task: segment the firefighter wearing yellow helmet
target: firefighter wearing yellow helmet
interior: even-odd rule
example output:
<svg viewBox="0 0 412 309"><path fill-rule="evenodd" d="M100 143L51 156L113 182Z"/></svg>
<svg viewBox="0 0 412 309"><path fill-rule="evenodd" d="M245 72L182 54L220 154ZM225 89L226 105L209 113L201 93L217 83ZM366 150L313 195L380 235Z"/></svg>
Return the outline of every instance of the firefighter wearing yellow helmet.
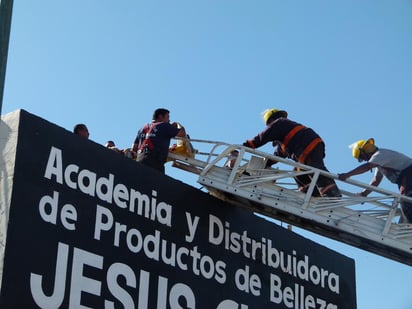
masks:
<svg viewBox="0 0 412 309"><path fill-rule="evenodd" d="M349 146L352 150L352 154L354 158L359 160L357 161L361 162L364 161L368 154L373 154L377 149L375 145L374 140L373 138L369 138L368 140L360 140L356 142Z"/></svg>
<svg viewBox="0 0 412 309"><path fill-rule="evenodd" d="M261 115L266 125L265 129L252 138L243 143L243 145L252 148L258 148L271 141L276 148L273 155L291 159L297 162L328 171L324 163L325 151L325 144L317 133L312 129L289 119L286 111L273 108L265 110ZM316 184L316 188L313 193L314 196L318 196L339 197L341 194L334 180L330 178L320 175ZM310 176L306 175L302 175L295 178L300 191L306 192L312 180ZM277 162L272 161L268 161L269 166Z"/></svg>
<svg viewBox="0 0 412 309"><path fill-rule="evenodd" d="M263 119L266 125L267 125L270 120L280 118L278 117L283 117L287 118L287 114L288 115L286 111L275 109L271 108L273 109L266 109L262 114Z"/></svg>
<svg viewBox="0 0 412 309"><path fill-rule="evenodd" d="M379 148L376 146L373 137L366 140L360 140L348 146L352 149L352 156L360 162L367 161L348 172L338 174L339 180L345 180L352 176L364 173L372 169L376 169L374 175L370 183L371 186L378 186L381 182L384 176L391 182L398 185L400 194L412 197L412 158L402 153L392 150L383 148ZM412 223L412 204L405 202L401 202L402 216L399 222L407 222ZM366 196L370 194L371 190L366 189L359 193L359 195Z"/></svg>

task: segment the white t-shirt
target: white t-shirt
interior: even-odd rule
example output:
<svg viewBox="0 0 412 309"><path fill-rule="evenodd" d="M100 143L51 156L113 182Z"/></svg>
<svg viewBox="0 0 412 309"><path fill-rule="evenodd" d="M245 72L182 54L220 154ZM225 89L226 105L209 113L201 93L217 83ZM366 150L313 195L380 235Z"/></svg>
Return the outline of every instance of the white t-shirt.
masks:
<svg viewBox="0 0 412 309"><path fill-rule="evenodd" d="M399 152L387 149L379 148L371 157L368 162L378 165L375 172L375 176L379 174L379 173L383 174L387 179L393 183L397 183L398 178L401 172L405 169L412 165L412 158L409 157Z"/></svg>

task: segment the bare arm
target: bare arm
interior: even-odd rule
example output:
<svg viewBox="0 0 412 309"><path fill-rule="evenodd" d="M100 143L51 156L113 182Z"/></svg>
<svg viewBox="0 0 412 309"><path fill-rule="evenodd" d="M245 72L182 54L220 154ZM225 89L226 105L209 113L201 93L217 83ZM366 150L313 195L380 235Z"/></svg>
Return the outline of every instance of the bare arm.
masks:
<svg viewBox="0 0 412 309"><path fill-rule="evenodd" d="M338 174L338 178L341 180L345 180L350 177L356 175L364 173L368 171L377 166L376 164L367 162L361 165L346 173L344 173ZM377 173L371 181L370 184L372 186L378 186L382 180L383 176L381 173ZM366 189L359 193L359 195L364 196L366 196L371 193L371 190Z"/></svg>
<svg viewBox="0 0 412 309"><path fill-rule="evenodd" d="M341 180L345 180L350 177L356 175L364 173L368 171L377 166L376 164L370 163L369 162L361 165L348 172L338 174L338 178Z"/></svg>
<svg viewBox="0 0 412 309"><path fill-rule="evenodd" d="M375 177L371 180L370 185L373 186L378 186L382 180L383 179L383 175L380 173L379 173L374 176ZM360 194L362 196L366 196L370 194L371 192L372 191L368 189L364 189Z"/></svg>

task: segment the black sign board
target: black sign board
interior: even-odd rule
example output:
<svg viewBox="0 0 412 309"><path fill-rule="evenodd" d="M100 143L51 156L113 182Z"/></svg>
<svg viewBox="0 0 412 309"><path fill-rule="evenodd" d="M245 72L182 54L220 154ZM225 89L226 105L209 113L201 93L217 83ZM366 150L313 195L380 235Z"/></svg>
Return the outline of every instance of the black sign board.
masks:
<svg viewBox="0 0 412 309"><path fill-rule="evenodd" d="M7 236L0 302L0 308L226 308L356 308L354 261L244 210L225 203L199 190L144 166L29 113L21 111L13 187Z"/></svg>

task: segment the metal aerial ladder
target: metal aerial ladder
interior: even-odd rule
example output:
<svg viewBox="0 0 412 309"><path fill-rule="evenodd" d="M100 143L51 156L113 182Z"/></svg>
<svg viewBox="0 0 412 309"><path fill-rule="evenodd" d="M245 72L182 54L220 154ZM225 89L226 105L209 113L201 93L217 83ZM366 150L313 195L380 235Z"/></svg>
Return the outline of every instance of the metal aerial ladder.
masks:
<svg viewBox="0 0 412 309"><path fill-rule="evenodd" d="M197 182L207 189L209 193L234 205L246 208L256 213L295 225L318 234L397 261L412 266L412 224L398 223L401 215L400 202L407 201L412 203L412 199L390 191L349 179L345 181L339 181L337 175L254 149L242 146L212 141L190 139L190 143L184 142L192 149L187 153L169 152L169 160L173 161L172 166L198 175ZM335 179L343 197L312 197L319 174ZM294 178L300 175L310 175L312 181L306 193L299 191ZM238 150L239 154L233 167L226 167L229 155L232 150ZM364 189L372 190L368 197L363 197L356 194ZM265 162L270 159L279 163L265 169Z"/></svg>

